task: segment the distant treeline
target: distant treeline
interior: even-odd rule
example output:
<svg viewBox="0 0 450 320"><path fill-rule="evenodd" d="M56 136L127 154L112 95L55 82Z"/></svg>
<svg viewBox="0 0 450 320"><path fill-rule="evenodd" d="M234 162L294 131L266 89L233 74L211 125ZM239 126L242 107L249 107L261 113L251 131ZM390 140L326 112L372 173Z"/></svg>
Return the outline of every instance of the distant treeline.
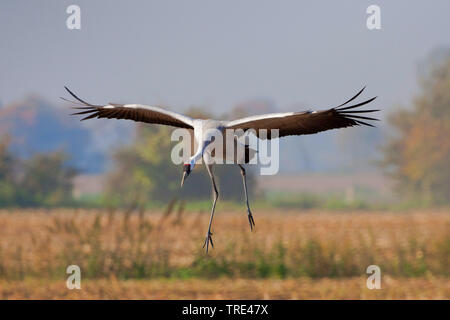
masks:
<svg viewBox="0 0 450 320"><path fill-rule="evenodd" d="M54 152L45 154L39 153L28 159L21 159L17 157L9 151L9 136L0 137L0 207L17 206L25 207L48 206L67 206L73 204L72 193L72 180L76 173L74 169L66 165L67 157L63 152Z"/></svg>

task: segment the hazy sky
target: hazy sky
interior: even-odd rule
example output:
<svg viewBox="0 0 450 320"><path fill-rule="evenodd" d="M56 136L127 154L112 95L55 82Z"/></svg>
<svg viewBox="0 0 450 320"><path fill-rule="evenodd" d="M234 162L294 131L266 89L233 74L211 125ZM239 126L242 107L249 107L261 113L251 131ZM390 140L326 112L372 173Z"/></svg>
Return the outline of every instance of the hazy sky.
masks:
<svg viewBox="0 0 450 320"><path fill-rule="evenodd" d="M94 103L115 102L135 102L151 104L165 104L180 112L193 104L208 107L220 113L245 100L256 98L269 98L281 109L304 107L323 107L340 103L358 90L364 83L368 86L366 96L379 95L378 105L387 110L396 103L407 102L416 87L417 64L435 48L450 45L450 1L298 1L227 0L151 1L18 1L2 0L0 4L0 101L4 104L23 98L26 94L37 93L52 102L59 103L58 97L65 94L62 85L68 85L83 98ZM366 26L366 7L374 3L381 7L382 30L368 30ZM66 9L71 3L81 6L81 30L67 30L66 25Z"/></svg>

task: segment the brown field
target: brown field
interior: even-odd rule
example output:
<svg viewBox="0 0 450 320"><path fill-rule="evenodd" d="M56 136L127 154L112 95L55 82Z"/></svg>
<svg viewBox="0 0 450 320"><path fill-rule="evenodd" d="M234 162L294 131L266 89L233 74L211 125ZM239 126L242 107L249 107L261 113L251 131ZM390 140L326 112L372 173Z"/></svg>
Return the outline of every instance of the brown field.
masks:
<svg viewBox="0 0 450 320"><path fill-rule="evenodd" d="M365 287L366 278L360 278L331 279L327 278L314 280L308 278L290 279L231 279L224 278L208 280L202 279L195 279L181 280L177 279L137 280L129 280L105 279L84 281L80 290L68 290L64 281L53 281L33 279L27 279L23 281L0 281L0 299L450 299L450 280L442 278L414 278L396 279L389 277L383 278L382 288L378 290L370 290Z"/></svg>
<svg viewBox="0 0 450 320"><path fill-rule="evenodd" d="M396 213L384 212L261 211L255 212L256 230L250 233L245 212L225 212L218 207L213 230L215 247L207 257L201 249L208 221L208 212L151 212L129 213L95 210L0 210L0 299L26 298L173 299L191 298L196 299L375 299L446 299L450 298L449 258L450 254L450 213L444 210ZM73 264L80 266L82 274L82 290L70 290L65 287L66 267ZM380 266L382 274L380 291L366 289L366 267L372 264Z"/></svg>

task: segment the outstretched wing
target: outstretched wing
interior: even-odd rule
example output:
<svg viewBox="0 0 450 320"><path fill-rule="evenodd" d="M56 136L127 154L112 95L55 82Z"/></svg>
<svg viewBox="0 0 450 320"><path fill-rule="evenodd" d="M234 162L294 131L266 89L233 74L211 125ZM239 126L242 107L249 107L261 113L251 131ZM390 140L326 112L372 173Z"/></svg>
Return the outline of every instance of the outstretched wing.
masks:
<svg viewBox="0 0 450 320"><path fill-rule="evenodd" d="M187 116L174 112L166 110L162 108L137 104L120 104L110 103L104 106L91 104L79 98L66 87L65 88L73 98L74 98L79 102L72 101L62 98L64 100L81 106L73 108L83 110L72 114L73 115L87 115L82 120L92 119L90 118L125 119L146 123L167 125L176 127L193 129L193 119Z"/></svg>
<svg viewBox="0 0 450 320"><path fill-rule="evenodd" d="M294 135L312 134L328 130L353 126L364 125L374 127L368 121L379 120L374 118L364 116L364 114L379 111L374 109L370 110L355 110L355 108L365 105L373 101L376 97L370 99L360 103L349 106L345 106L359 96L365 88L364 87L353 97L344 103L336 107L327 110L280 113L275 113L248 117L231 121L227 123L226 128L247 130L254 129L257 136L264 139L264 136L259 136L259 129L267 129L267 139L271 138L271 129L279 129L279 137Z"/></svg>

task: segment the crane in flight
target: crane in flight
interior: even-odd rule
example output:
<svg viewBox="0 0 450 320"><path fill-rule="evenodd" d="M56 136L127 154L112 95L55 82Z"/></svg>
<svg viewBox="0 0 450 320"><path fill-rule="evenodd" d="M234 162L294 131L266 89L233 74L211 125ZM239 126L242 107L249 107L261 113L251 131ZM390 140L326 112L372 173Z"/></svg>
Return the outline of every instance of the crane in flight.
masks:
<svg viewBox="0 0 450 320"><path fill-rule="evenodd" d="M164 125L192 130L197 147L195 152L183 166L183 172L181 186L199 161L203 160L211 181L214 196L208 228L203 246L208 253L209 243L213 247L212 233L211 229L215 208L219 193L216 185L212 168L214 163L214 158L207 148L211 141L211 129L223 132L228 129L247 131L252 130L259 139L271 139L271 129L278 129L278 137L294 135L314 134L323 131L360 125L374 127L369 121L377 120L365 114L379 111L378 109L362 110L357 108L372 102L376 97L354 104L348 105L364 91L365 86L354 96L345 102L335 107L317 111L307 111L265 114L247 117L230 121L226 121L207 119L194 119L185 115L157 107L138 104L121 104L111 103L104 105L93 105L79 98L65 86L69 94L78 101L72 101L64 98L60 98L76 105L75 109L82 110L71 115L86 115L81 120L96 118L119 119L126 119L141 122ZM247 217L252 231L255 224L249 204L245 169L242 164L247 163L254 157L256 151L245 144L245 152L240 154L235 152L230 156L234 159L230 159L240 167L243 182L243 186L247 209ZM267 130L265 136L259 134L262 130ZM241 143L235 140L235 144ZM227 143L223 143L224 149Z"/></svg>

